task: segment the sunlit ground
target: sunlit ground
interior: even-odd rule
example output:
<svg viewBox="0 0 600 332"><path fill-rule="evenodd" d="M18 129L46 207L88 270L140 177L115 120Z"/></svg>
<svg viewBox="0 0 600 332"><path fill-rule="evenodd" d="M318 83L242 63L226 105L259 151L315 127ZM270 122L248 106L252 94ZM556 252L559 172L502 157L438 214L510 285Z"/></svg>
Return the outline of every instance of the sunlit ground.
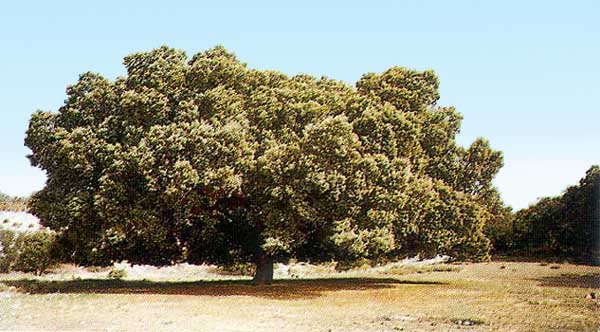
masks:
<svg viewBox="0 0 600 332"><path fill-rule="evenodd" d="M179 272L185 276L175 281L167 280L155 270L149 271L149 278L144 279L141 272L124 280L108 280L104 271L86 274L65 270L39 278L21 274L0 275L0 330L46 331L51 330L125 331L596 331L600 323L600 298L592 299L590 294L600 295L600 268L567 264L513 263L494 262L464 265L437 265L422 267L366 269L337 274L328 267L316 268L286 275L278 274L280 278L274 285L257 287L250 285L248 278L222 277L196 271L203 280L193 281L187 270Z"/></svg>

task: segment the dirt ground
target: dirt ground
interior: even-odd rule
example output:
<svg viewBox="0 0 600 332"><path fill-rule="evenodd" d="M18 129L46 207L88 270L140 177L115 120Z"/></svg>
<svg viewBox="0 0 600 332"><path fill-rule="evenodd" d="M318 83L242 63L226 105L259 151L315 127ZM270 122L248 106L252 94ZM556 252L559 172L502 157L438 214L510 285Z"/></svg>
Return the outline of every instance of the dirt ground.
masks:
<svg viewBox="0 0 600 332"><path fill-rule="evenodd" d="M62 272L38 278L27 275L0 275L0 330L33 331L332 331L598 331L600 320L600 269L595 267L561 264L496 262L421 268L397 266L389 269L364 269L339 274L328 268L305 270L300 273L276 274L279 278L272 286L251 286L247 278L200 276L202 280L193 280L191 276L167 279L154 271L145 279L143 271L123 280L108 280L104 271L79 275Z"/></svg>

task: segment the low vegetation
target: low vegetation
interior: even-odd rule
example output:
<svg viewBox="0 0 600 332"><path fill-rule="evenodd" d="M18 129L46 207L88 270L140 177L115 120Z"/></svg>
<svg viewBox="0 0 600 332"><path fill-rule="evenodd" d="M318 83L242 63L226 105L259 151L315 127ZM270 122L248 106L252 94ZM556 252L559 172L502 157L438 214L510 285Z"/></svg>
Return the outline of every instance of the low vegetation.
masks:
<svg viewBox="0 0 600 332"><path fill-rule="evenodd" d="M108 275L107 275L109 279L115 279L119 280L124 278L128 275L127 274L126 270L119 268L114 268L109 271Z"/></svg>
<svg viewBox="0 0 600 332"><path fill-rule="evenodd" d="M28 203L29 199L22 197L15 197L4 194L0 192L0 211L9 211L24 212L28 210Z"/></svg>
<svg viewBox="0 0 600 332"><path fill-rule="evenodd" d="M424 273L437 272L457 272L461 270L461 265L437 264L435 265L413 266L403 266L393 267L386 270L385 273L399 275L419 273L418 274Z"/></svg>
<svg viewBox="0 0 600 332"><path fill-rule="evenodd" d="M23 233L0 229L0 273L5 273L14 271L31 272L40 275L57 262L57 256L58 245L56 241L56 233L48 230L32 232L23 232Z"/></svg>

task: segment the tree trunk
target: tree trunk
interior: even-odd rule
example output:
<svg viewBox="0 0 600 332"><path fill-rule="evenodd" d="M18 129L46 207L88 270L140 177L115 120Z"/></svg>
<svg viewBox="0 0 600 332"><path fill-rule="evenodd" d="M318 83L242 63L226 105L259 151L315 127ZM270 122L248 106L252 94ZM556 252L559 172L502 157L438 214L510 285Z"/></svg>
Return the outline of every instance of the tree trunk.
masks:
<svg viewBox="0 0 600 332"><path fill-rule="evenodd" d="M253 282L256 285L270 285L273 281L273 258L265 253L260 253L256 258L255 265L256 263L256 270Z"/></svg>

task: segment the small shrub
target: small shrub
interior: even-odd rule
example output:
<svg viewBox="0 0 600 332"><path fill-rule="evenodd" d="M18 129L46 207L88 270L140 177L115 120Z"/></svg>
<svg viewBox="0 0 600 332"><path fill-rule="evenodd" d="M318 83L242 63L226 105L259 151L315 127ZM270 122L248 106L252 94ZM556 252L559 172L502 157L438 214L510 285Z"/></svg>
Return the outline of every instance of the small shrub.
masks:
<svg viewBox="0 0 600 332"><path fill-rule="evenodd" d="M16 240L17 236L14 231L3 229L5 230L0 229L0 273L7 273L11 271L17 259L18 255L18 251L16 247Z"/></svg>
<svg viewBox="0 0 600 332"><path fill-rule="evenodd" d="M219 267L213 272L219 274L224 275L247 276L253 276L256 270L255 265L251 263L246 263L240 262L238 263L234 263Z"/></svg>
<svg viewBox="0 0 600 332"><path fill-rule="evenodd" d="M85 269L87 272L96 273L105 272L110 270L110 268L101 266L87 266L89 267L85 267Z"/></svg>
<svg viewBox="0 0 600 332"><path fill-rule="evenodd" d="M391 274L395 274L400 275L417 273L417 274L437 272L457 272L461 270L460 266L445 264L437 264L433 265L412 266L410 265L406 266L402 265L393 267L387 270L386 273Z"/></svg>
<svg viewBox="0 0 600 332"><path fill-rule="evenodd" d="M335 269L339 272L347 271L352 270L363 270L363 271L367 270L375 263L365 258L360 258L362 259L351 260L353 259L345 260L340 260L335 267Z"/></svg>
<svg viewBox="0 0 600 332"><path fill-rule="evenodd" d="M56 262L55 256L56 241L56 237L55 233L46 231L30 233L17 233L11 230L0 230L0 273L7 273L12 271L33 272L39 275L45 272L50 266Z"/></svg>
<svg viewBox="0 0 600 332"><path fill-rule="evenodd" d="M14 271L31 272L40 275L45 272L48 268L56 262L56 235L54 232L44 231L28 233L26 233L19 235L16 240L16 247L18 251L18 255L14 265Z"/></svg>
<svg viewBox="0 0 600 332"><path fill-rule="evenodd" d="M434 265L431 267L431 271L434 272L457 272L461 270L462 269L458 266L452 265L439 264L441 265Z"/></svg>
<svg viewBox="0 0 600 332"><path fill-rule="evenodd" d="M483 320L476 318L462 318L460 319L456 319L452 320L455 324L463 326L468 326L481 325L485 323Z"/></svg>
<svg viewBox="0 0 600 332"><path fill-rule="evenodd" d="M109 273L108 274L108 278L116 280L119 280L125 278L127 275L127 271L124 269L118 268L114 267L116 268L111 269Z"/></svg>

